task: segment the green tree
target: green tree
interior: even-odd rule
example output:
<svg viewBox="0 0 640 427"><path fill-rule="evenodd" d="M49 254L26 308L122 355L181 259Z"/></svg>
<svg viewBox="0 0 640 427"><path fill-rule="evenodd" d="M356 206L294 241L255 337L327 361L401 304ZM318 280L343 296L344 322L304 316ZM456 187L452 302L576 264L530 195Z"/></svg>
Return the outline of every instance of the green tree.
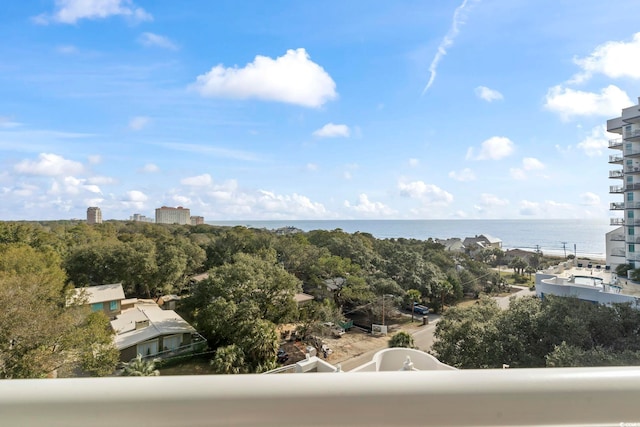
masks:
<svg viewBox="0 0 640 427"><path fill-rule="evenodd" d="M141 354L137 354L136 358L127 363L124 363L123 376L159 376L160 372L156 368L155 361L151 359L147 360L143 359Z"/></svg>
<svg viewBox="0 0 640 427"><path fill-rule="evenodd" d="M233 257L234 263L220 266L210 270L209 277L196 285L188 303L198 330L206 337L211 348L220 348L235 344L240 348L249 372L261 372L275 367L278 341L274 323L291 320L298 317L297 308L293 296L301 288L298 279L285 271L276 261L274 251L267 251L254 255L238 253Z"/></svg>
<svg viewBox="0 0 640 427"><path fill-rule="evenodd" d="M245 361L245 357L244 352L241 347L235 344L217 348L215 355L209 363L217 374L240 374L248 372L247 365Z"/></svg>
<svg viewBox="0 0 640 427"><path fill-rule="evenodd" d="M392 336L387 345L391 348L398 347L411 348L415 348L414 344L414 340L412 335L404 331L401 331Z"/></svg>
<svg viewBox="0 0 640 427"><path fill-rule="evenodd" d="M524 270L528 265L528 264L523 258L519 257L514 257L509 263L508 267L514 269L515 274L522 274Z"/></svg>
<svg viewBox="0 0 640 427"><path fill-rule="evenodd" d="M422 298L422 296L419 290L415 289L409 289L406 293L405 301L412 307L412 321L413 323L415 317L414 315L414 311L413 307L414 303L421 302Z"/></svg>
<svg viewBox="0 0 640 427"><path fill-rule="evenodd" d="M7 301L0 313L0 378L38 378L53 374L60 369L70 373L78 364L94 375L104 375L110 373L115 367L113 356L114 351L111 334L106 328L105 318L97 315L90 316L88 307L66 306L65 276L59 265L60 260L51 249L38 250L22 244L0 245L0 301Z"/></svg>
<svg viewBox="0 0 640 427"><path fill-rule="evenodd" d="M494 300L486 297L480 299L478 303L466 308L454 307L447 311L447 315L442 318L436 327L435 335L436 339L432 347L434 352L440 361L458 368L493 368L501 366L503 362L501 355L498 329L495 322L500 314L500 309Z"/></svg>

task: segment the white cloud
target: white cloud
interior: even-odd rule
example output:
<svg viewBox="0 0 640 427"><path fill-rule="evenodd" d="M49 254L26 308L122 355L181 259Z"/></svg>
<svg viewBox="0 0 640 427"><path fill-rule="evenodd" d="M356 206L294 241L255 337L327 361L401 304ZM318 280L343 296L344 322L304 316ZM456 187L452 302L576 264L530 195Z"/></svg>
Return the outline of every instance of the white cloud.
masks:
<svg viewBox="0 0 640 427"><path fill-rule="evenodd" d="M295 217L320 218L324 217L327 212L324 206L319 203L312 202L308 197L294 193L293 195L279 195L269 191L259 190L256 202L256 207L263 211L273 214L279 214L285 216L291 215Z"/></svg>
<svg viewBox="0 0 640 427"><path fill-rule="evenodd" d="M166 148L184 152L189 152L204 155L208 155L223 158L229 158L247 161L259 161L264 159L255 154L248 152L209 145L185 143L163 142L152 143L154 144Z"/></svg>
<svg viewBox="0 0 640 427"><path fill-rule="evenodd" d="M203 96L243 99L253 98L294 104L309 107L319 107L327 102L336 98L335 83L328 73L319 65L312 61L304 48L289 50L284 55L275 59L260 55L256 56L253 62L248 64L243 68L226 68L222 65L215 66L208 73L200 75L192 86Z"/></svg>
<svg viewBox="0 0 640 427"><path fill-rule="evenodd" d="M76 46L70 45L61 45L56 47L56 52L66 55L70 55L78 53L78 49Z"/></svg>
<svg viewBox="0 0 640 427"><path fill-rule="evenodd" d="M472 170L468 168L466 168L460 171L450 171L448 175L451 178L458 181L463 182L473 181L477 178L476 177Z"/></svg>
<svg viewBox="0 0 640 427"><path fill-rule="evenodd" d="M99 155L89 155L88 158L88 162L91 164L98 164L102 162L102 157Z"/></svg>
<svg viewBox="0 0 640 427"><path fill-rule="evenodd" d="M522 160L524 170L530 171L533 170L541 170L545 168L545 166L542 162L535 158L531 157L527 157Z"/></svg>
<svg viewBox="0 0 640 427"><path fill-rule="evenodd" d="M201 175L190 177L185 178L180 181L183 185L199 187L211 185L213 181L210 175L205 173Z"/></svg>
<svg viewBox="0 0 640 427"><path fill-rule="evenodd" d="M410 158L408 162L409 167L415 168L415 167L419 166L420 162L419 159L415 158Z"/></svg>
<svg viewBox="0 0 640 427"><path fill-rule="evenodd" d="M41 153L36 161L24 160L14 166L16 172L24 174L49 176L74 175L84 171L84 166L80 163L75 161L69 160L55 154L47 153Z"/></svg>
<svg viewBox="0 0 640 427"><path fill-rule="evenodd" d="M140 170L141 172L148 173L154 173L159 172L160 168L156 165L152 163L147 163L149 164L145 164Z"/></svg>
<svg viewBox="0 0 640 427"><path fill-rule="evenodd" d="M580 195L580 199L581 199L583 205L587 205L592 206L599 205L601 200L599 196L591 192L585 192Z"/></svg>
<svg viewBox="0 0 640 427"><path fill-rule="evenodd" d="M132 191L127 191L125 194L124 201L133 202L144 202L148 200L148 196L142 192L137 190L130 190Z"/></svg>
<svg viewBox="0 0 640 427"><path fill-rule="evenodd" d="M149 199L147 195L142 192L138 190L132 190L126 192L121 201L125 208L132 209L140 210L144 209L147 201Z"/></svg>
<svg viewBox="0 0 640 427"><path fill-rule="evenodd" d="M502 100L503 96L500 92L489 88L484 86L479 86L475 88L475 94L480 98L488 102L491 102L495 100Z"/></svg>
<svg viewBox="0 0 640 427"><path fill-rule="evenodd" d="M572 213L579 215L576 217L580 217L585 213L581 212L576 212L575 206L565 203L561 203L550 200L546 200L542 203L523 200L520 203L519 214L525 216L535 216L541 218L553 218L566 217Z"/></svg>
<svg viewBox="0 0 640 427"><path fill-rule="evenodd" d="M349 201L345 201L344 205L346 208L365 215L370 216L387 216L391 215L395 213L395 211L386 205L380 202L374 202L370 201L367 195L363 193L359 195L358 202L352 205Z"/></svg>
<svg viewBox="0 0 640 427"><path fill-rule="evenodd" d="M328 123L321 128L313 132L313 136L321 138L346 137L348 138L350 135L350 130L348 126L343 124L338 124Z"/></svg>
<svg viewBox="0 0 640 427"><path fill-rule="evenodd" d="M343 178L347 180L348 180L352 179L352 175L351 172L347 171L344 171L343 174Z"/></svg>
<svg viewBox="0 0 640 427"><path fill-rule="evenodd" d="M512 179L517 180L525 180L526 178L526 174L524 170L517 168L510 168L510 175Z"/></svg>
<svg viewBox="0 0 640 427"><path fill-rule="evenodd" d="M566 121L576 116L615 116L620 114L620 110L633 104L626 92L611 84L597 93L580 91L564 87L558 85L549 89L546 96L545 108L555 113L559 114L562 119Z"/></svg>
<svg viewBox="0 0 640 427"><path fill-rule="evenodd" d="M112 16L123 16L133 21L139 22L153 20L152 16L143 9L134 5L131 0L56 0L56 9L53 14L42 14L34 17L34 21L39 24L46 24L50 22L69 24L73 24L82 19L103 19Z"/></svg>
<svg viewBox="0 0 640 427"><path fill-rule="evenodd" d="M467 152L466 159L484 160L499 160L512 154L514 150L514 143L509 138L503 137L495 136L485 140L481 145L480 152L476 157L474 154L474 149L470 147Z"/></svg>
<svg viewBox="0 0 640 427"><path fill-rule="evenodd" d="M511 178L515 180L523 180L527 179L527 171L533 171L542 170L546 167L542 162L535 158L531 157L527 157L522 159L522 168L510 168L510 174Z"/></svg>
<svg viewBox="0 0 640 427"><path fill-rule="evenodd" d="M306 165L306 169L309 171L317 171L318 169L318 165L313 163L309 163Z"/></svg>
<svg viewBox="0 0 640 427"><path fill-rule="evenodd" d="M178 195L174 195L173 194L172 199L178 206L187 206L192 205L193 201L191 198L184 196Z"/></svg>
<svg viewBox="0 0 640 427"><path fill-rule="evenodd" d="M474 205L474 207L478 213L485 214L490 214L497 209L503 208L508 205L509 205L509 201L506 199L502 199L492 194L486 193L482 193L479 200L477 205Z"/></svg>
<svg viewBox="0 0 640 427"><path fill-rule="evenodd" d="M136 116L130 120L128 125L129 129L136 131L138 131L144 129L150 122L151 121L149 117L143 116Z"/></svg>
<svg viewBox="0 0 640 427"><path fill-rule="evenodd" d="M630 42L614 41L609 41L596 47L594 51L586 58L575 58L574 62L583 70L571 79L571 83L581 83L589 79L594 74L598 73L603 74L610 78L615 78L628 77L634 79L640 79L640 68L638 65L638 59L640 56L640 32L635 34Z"/></svg>
<svg viewBox="0 0 640 427"><path fill-rule="evenodd" d="M149 47L158 47L167 49L172 50L177 50L178 46L168 38L164 36L157 34L149 32L144 32L138 37L138 42L144 46Z"/></svg>
<svg viewBox="0 0 640 427"><path fill-rule="evenodd" d="M87 180L78 178L71 176L67 176L59 180L58 179L54 180L48 193L52 195L58 195L63 194L75 196L85 192L100 194L102 193L99 187L94 184L88 184Z"/></svg>
<svg viewBox="0 0 640 427"><path fill-rule="evenodd" d="M520 204L520 208L519 212L521 215L530 216L536 216L540 214L540 204L536 202L526 201L528 200L523 200Z"/></svg>
<svg viewBox="0 0 640 427"><path fill-rule="evenodd" d="M409 183L401 182L398 183L398 187L402 196L408 197L421 200L426 204L442 204L449 205L453 200L453 196L446 191L432 184L427 184L422 181L407 182Z"/></svg>
<svg viewBox="0 0 640 427"><path fill-rule="evenodd" d="M102 176L95 176L87 178L86 182L90 184L101 185L106 185L113 184L117 182L114 178L110 177Z"/></svg>
<svg viewBox="0 0 640 427"><path fill-rule="evenodd" d="M450 28L438 47L435 55L429 67L430 76L429 80L422 93L423 96L432 85L435 79L438 65L443 56L447 54L447 49L453 45L453 43L459 32L459 26L463 24L465 17L464 12L468 4L474 2L474 0L463 0L463 2L456 8L452 19L452 23Z"/></svg>
<svg viewBox="0 0 640 427"><path fill-rule="evenodd" d="M595 157L603 155L608 149L608 140L617 137L612 134L606 132L606 126L602 125L601 126L597 126L592 129L590 134L577 144L578 148L584 151L585 154L590 157Z"/></svg>
<svg viewBox="0 0 640 427"><path fill-rule="evenodd" d="M0 128L11 128L18 127L22 124L12 120L11 118L7 117L0 116Z"/></svg>
<svg viewBox="0 0 640 427"><path fill-rule="evenodd" d="M481 206L494 208L497 207L503 207L509 205L509 201L506 199L502 199L492 194L487 193L483 193L480 197L480 201L479 202Z"/></svg>

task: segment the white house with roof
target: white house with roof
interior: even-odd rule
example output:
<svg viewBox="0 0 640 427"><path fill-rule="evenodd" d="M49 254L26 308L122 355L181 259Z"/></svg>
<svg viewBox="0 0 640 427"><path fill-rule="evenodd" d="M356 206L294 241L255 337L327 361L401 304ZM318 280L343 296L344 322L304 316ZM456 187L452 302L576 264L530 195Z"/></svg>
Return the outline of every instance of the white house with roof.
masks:
<svg viewBox="0 0 640 427"><path fill-rule="evenodd" d="M436 243L443 245L445 251L454 252L465 252L465 246L460 238L450 238L448 239L435 239Z"/></svg>
<svg viewBox="0 0 640 427"><path fill-rule="evenodd" d="M90 305L93 311L103 311L111 320L111 327L115 331L114 342L120 352L122 361L128 361L140 354L144 357L164 357L191 350L194 343L204 340L193 327L173 310L164 310L153 300L126 299L121 283L114 284L77 288L70 299L69 304L78 303Z"/></svg>
<svg viewBox="0 0 640 427"><path fill-rule="evenodd" d="M502 240L496 237L485 234L480 234L473 237L466 237L463 242L464 247L471 249L475 247L486 248L502 248Z"/></svg>
<svg viewBox="0 0 640 427"><path fill-rule="evenodd" d="M122 361L128 361L140 354L144 357L160 357L173 354L179 351L187 349L196 341L203 339L190 324L183 319L173 310L163 310L155 302L146 300L139 300L133 307L124 311L111 321L111 325L116 333L114 341L116 346L120 352Z"/></svg>

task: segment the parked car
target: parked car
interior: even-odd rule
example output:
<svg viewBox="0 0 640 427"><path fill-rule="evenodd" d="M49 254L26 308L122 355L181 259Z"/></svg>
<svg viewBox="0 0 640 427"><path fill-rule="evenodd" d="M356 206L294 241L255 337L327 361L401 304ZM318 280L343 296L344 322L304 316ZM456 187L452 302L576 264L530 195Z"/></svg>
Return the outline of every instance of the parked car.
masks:
<svg viewBox="0 0 640 427"><path fill-rule="evenodd" d="M289 356L287 352L282 349L279 349L277 355L277 363L283 364L284 363L289 359Z"/></svg>
<svg viewBox="0 0 640 427"><path fill-rule="evenodd" d="M413 312L420 315L427 315L429 312L429 308L426 306L417 303L413 303ZM407 310L411 311L412 309L411 304L407 305Z"/></svg>

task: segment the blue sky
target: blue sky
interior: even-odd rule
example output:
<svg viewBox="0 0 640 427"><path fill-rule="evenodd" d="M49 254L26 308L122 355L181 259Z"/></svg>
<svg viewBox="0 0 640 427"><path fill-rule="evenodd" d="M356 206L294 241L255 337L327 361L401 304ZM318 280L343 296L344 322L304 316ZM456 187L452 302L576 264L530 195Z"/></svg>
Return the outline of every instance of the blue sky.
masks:
<svg viewBox="0 0 640 427"><path fill-rule="evenodd" d="M609 201L622 201L608 193L609 181L608 140L617 136L605 133L605 120L619 115L622 108L635 104L640 93L640 26L627 1L595 2L544 0L244 1L42 0L2 2L0 17L0 220L84 218L87 206L100 206L105 219L128 219L134 212L153 217L155 207L182 205L208 220L309 219L478 219L607 218Z"/></svg>

